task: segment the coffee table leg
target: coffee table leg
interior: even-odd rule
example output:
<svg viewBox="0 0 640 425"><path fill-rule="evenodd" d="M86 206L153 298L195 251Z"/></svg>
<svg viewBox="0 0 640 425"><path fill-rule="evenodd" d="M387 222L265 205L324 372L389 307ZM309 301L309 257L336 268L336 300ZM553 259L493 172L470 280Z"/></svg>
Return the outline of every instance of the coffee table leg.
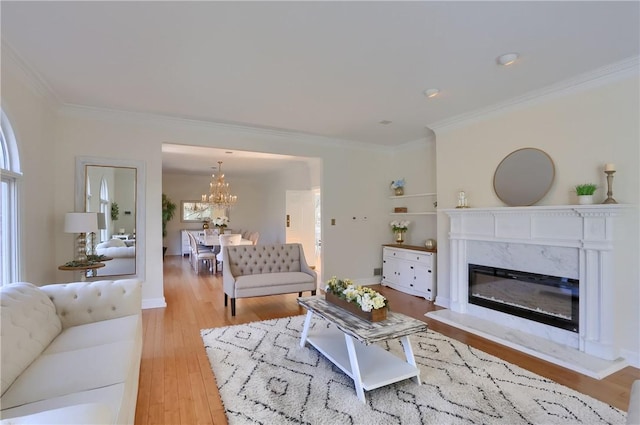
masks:
<svg viewBox="0 0 640 425"><path fill-rule="evenodd" d="M313 312L310 310L308 310L307 313L305 320L301 337L300 346L300 347L304 348L306 344L309 329L312 316L313 316Z"/></svg>
<svg viewBox="0 0 640 425"><path fill-rule="evenodd" d="M352 375L353 375L354 384L358 398L362 403L366 403L365 395L361 377L360 370L355 349L353 338L349 335L345 334L345 338L346 346L348 351Z"/></svg>
<svg viewBox="0 0 640 425"><path fill-rule="evenodd" d="M419 370L416 364L409 337L410 336L405 336L401 338L401 342L403 346L405 355L407 362L418 369L418 375L412 378L419 386L421 383L419 374Z"/></svg>

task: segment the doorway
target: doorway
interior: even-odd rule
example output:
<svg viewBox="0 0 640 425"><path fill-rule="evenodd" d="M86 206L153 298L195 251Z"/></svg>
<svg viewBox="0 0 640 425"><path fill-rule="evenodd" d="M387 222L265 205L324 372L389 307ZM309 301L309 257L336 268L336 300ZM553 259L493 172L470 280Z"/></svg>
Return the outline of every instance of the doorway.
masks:
<svg viewBox="0 0 640 425"><path fill-rule="evenodd" d="M286 243L299 243L302 245L307 263L315 269L318 275L318 279L321 279L321 219L320 188L309 190L286 190L286 220L285 235Z"/></svg>

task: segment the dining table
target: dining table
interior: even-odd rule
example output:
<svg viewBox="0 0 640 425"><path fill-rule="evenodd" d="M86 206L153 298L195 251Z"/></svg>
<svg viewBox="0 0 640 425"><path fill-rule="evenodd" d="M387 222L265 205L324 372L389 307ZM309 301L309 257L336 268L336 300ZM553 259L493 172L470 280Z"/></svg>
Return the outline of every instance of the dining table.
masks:
<svg viewBox="0 0 640 425"><path fill-rule="evenodd" d="M220 245L219 239L219 235L215 234L210 236L206 236L203 232L198 232L196 239L199 244L204 246L213 248ZM241 238L241 239L238 245L253 245L252 241L248 239Z"/></svg>

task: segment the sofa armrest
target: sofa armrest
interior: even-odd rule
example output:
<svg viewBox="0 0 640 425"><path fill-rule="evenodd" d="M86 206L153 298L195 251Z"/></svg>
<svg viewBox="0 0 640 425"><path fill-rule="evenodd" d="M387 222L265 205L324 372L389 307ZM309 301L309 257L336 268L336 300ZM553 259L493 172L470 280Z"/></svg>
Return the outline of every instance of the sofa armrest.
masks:
<svg viewBox="0 0 640 425"><path fill-rule="evenodd" d="M222 262L223 284L223 292L232 298L235 297L234 292L236 277L232 274L231 269L229 262L228 249L226 246L221 247L223 260Z"/></svg>
<svg viewBox="0 0 640 425"><path fill-rule="evenodd" d="M107 280L88 282L77 282L65 284L53 284L40 287L51 299L56 308L56 312L62 323L63 328L122 317L141 313L141 281L134 279L113 280Z"/></svg>
<svg viewBox="0 0 640 425"><path fill-rule="evenodd" d="M300 254L300 263L301 271L310 275L313 276L314 279L317 283L317 273L312 269L310 267L306 261L303 248L301 244L299 244Z"/></svg>

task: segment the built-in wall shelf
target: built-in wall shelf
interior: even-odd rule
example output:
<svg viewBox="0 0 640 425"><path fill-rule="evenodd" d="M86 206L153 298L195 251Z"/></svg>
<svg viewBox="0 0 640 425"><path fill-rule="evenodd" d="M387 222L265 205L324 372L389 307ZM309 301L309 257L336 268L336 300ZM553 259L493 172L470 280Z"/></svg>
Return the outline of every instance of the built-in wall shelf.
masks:
<svg viewBox="0 0 640 425"><path fill-rule="evenodd" d="M433 193L429 192L429 193L408 194L397 196L390 196L389 198L393 200L398 200L410 198L421 198L434 197L437 195L434 191ZM390 215L395 216L403 216L416 215L414 216L423 215L436 215L436 210L432 211L419 211L411 212L412 211L405 212L391 212ZM422 205L420 209L424 209L424 205ZM395 206L398 204L394 202ZM417 205L415 204L412 206L414 207ZM423 201L419 203L422 204Z"/></svg>
<svg viewBox="0 0 640 425"><path fill-rule="evenodd" d="M432 212L415 212L399 213L395 213L393 212L389 214L391 215L405 216L408 215L434 215L438 214L434 211Z"/></svg>
<svg viewBox="0 0 640 425"><path fill-rule="evenodd" d="M396 196L390 196L390 199L400 199L405 198L420 197L435 196L438 194L434 193L421 193L419 194L412 194Z"/></svg>

